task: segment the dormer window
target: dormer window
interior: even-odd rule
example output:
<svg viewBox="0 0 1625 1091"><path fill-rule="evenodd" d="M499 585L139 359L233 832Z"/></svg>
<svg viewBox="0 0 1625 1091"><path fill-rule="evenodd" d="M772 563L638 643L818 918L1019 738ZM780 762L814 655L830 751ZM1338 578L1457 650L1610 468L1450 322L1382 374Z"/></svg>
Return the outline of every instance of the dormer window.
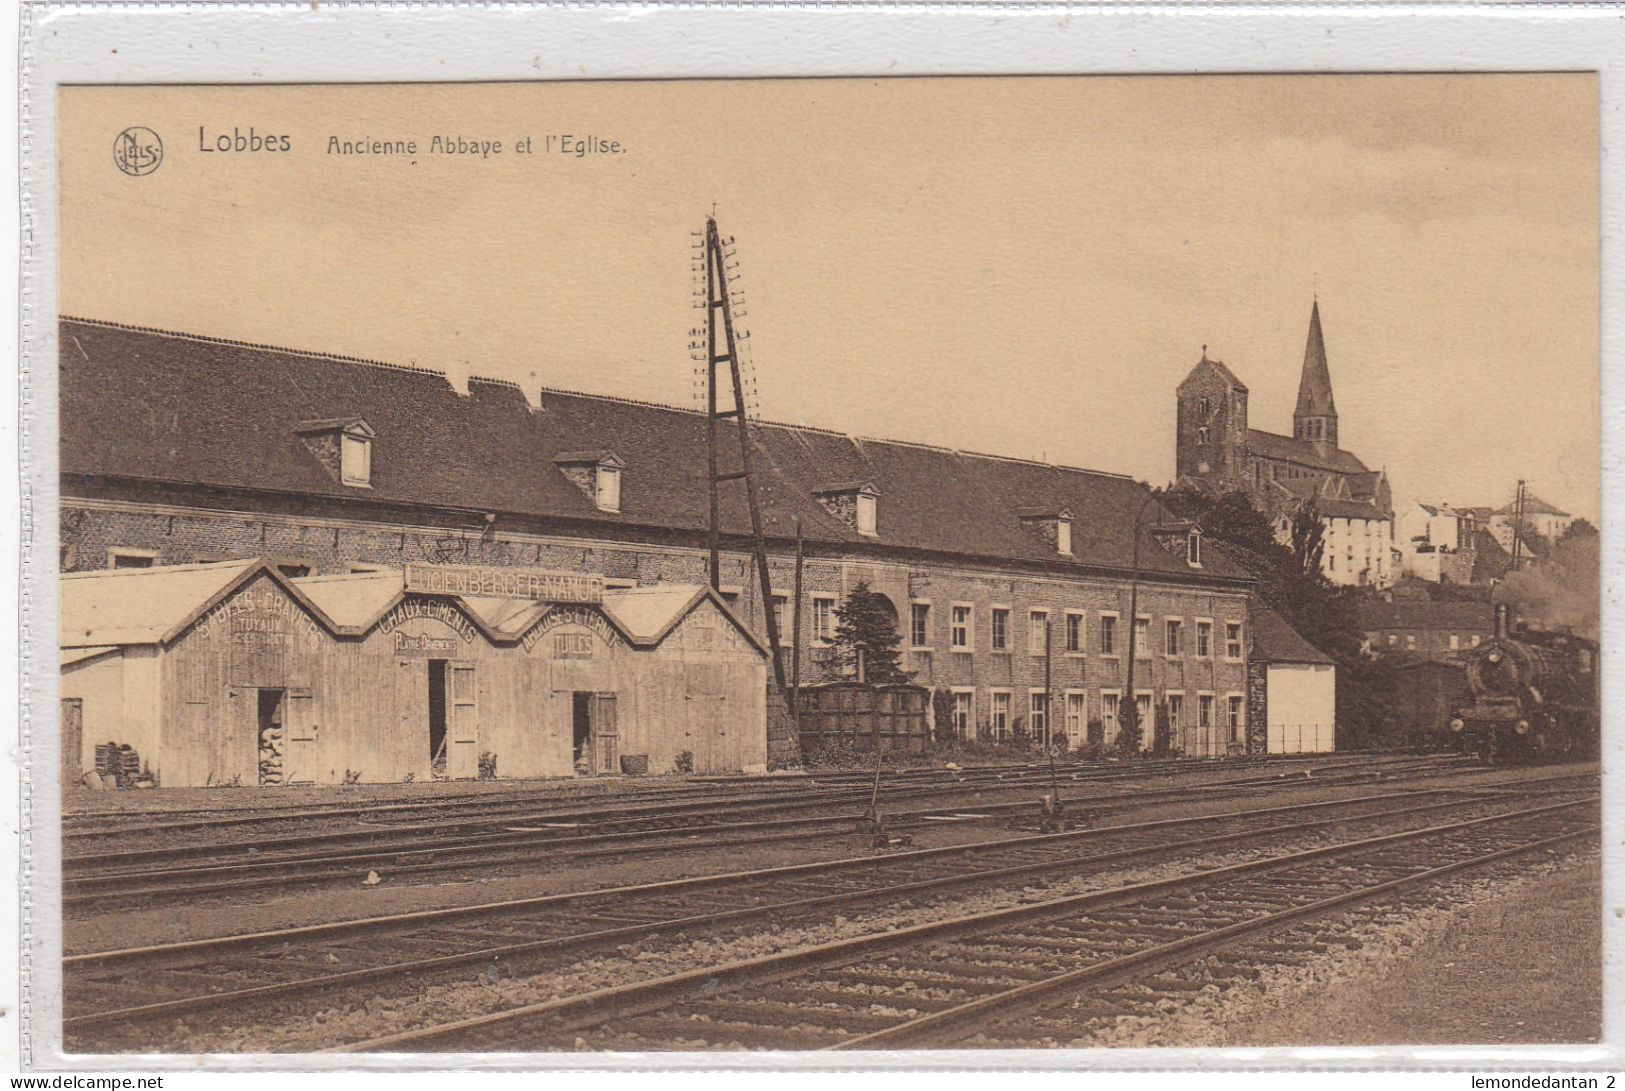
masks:
<svg viewBox="0 0 1625 1091"><path fill-rule="evenodd" d="M1055 549L1057 554L1068 557L1072 556L1072 513L1067 508L1042 507L1036 508L1018 509L1017 514L1023 524Z"/></svg>
<svg viewBox="0 0 1625 1091"><path fill-rule="evenodd" d="M613 512L620 512L620 492L621 468L613 465L600 465L597 469L597 506L602 510Z"/></svg>
<svg viewBox="0 0 1625 1091"><path fill-rule="evenodd" d="M621 484L625 463L612 451L580 451L562 453L553 460L569 480L602 511L616 513L621 512Z"/></svg>
<svg viewBox="0 0 1625 1091"><path fill-rule="evenodd" d="M1193 527L1187 535L1187 563L1192 567L1202 567L1203 562L1202 555L1202 535L1200 529Z"/></svg>
<svg viewBox="0 0 1625 1091"><path fill-rule="evenodd" d="M301 422L295 429L311 454L342 485L361 488L371 488L372 444L376 434L373 428L361 417L347 417Z"/></svg>
<svg viewBox="0 0 1625 1091"><path fill-rule="evenodd" d="M871 481L853 481L830 485L814 490L814 495L825 509L850 528L865 537L878 537L878 489Z"/></svg>
<svg viewBox="0 0 1625 1091"><path fill-rule="evenodd" d="M347 430L341 434L341 484L357 486L370 486L371 449L371 437L358 431Z"/></svg>
<svg viewBox="0 0 1625 1091"><path fill-rule="evenodd" d="M856 499L856 520L858 533L867 536L875 536L877 532L877 497L874 493L860 492Z"/></svg>

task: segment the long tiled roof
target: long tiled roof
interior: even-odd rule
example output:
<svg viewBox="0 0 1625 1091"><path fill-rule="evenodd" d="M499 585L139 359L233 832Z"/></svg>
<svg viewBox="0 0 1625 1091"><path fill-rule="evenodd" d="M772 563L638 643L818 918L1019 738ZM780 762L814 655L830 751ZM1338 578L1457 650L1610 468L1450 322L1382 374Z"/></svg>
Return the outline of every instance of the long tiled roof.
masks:
<svg viewBox="0 0 1625 1091"><path fill-rule="evenodd" d="M1450 630L1493 629L1493 606L1486 602L1464 601L1443 601L1387 602L1374 601L1360 603L1359 616L1361 628L1368 631L1395 629Z"/></svg>
<svg viewBox="0 0 1625 1091"><path fill-rule="evenodd" d="M460 394L440 372L65 317L60 324L62 473L487 512L587 526L612 537L634 528L700 533L707 525L706 418L693 411L591 394L544 389L539 412L513 384L475 379ZM765 532L780 540L792 537L798 516L809 541L943 553L995 560L1129 569L1133 553L1131 530L1150 493L1125 476L893 441L860 439L819 429L762 423L750 426ZM374 431L371 488L344 486L318 459L296 429L302 421L363 418ZM554 462L562 452L613 452L625 462L619 513L600 512ZM824 507L813 493L833 481L872 481L880 492L877 538L866 539ZM1017 513L1035 506L1073 512L1073 561L1064 561ZM1163 548L1141 548L1142 570L1198 579L1248 577L1222 560L1196 572ZM730 536L750 531L742 487L724 484L723 531Z"/></svg>
<svg viewBox="0 0 1625 1091"><path fill-rule="evenodd" d="M1352 452L1336 448L1322 452L1314 442L1252 429L1248 429L1246 443L1249 452L1260 457L1294 462L1305 466L1343 474L1365 474L1371 472Z"/></svg>

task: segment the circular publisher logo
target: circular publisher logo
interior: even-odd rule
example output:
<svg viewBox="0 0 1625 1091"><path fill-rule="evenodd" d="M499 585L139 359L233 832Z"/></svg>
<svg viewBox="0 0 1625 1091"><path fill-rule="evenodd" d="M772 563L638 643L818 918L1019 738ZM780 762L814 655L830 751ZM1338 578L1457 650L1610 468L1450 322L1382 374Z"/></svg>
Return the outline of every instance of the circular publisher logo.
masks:
<svg viewBox="0 0 1625 1091"><path fill-rule="evenodd" d="M156 170L163 160L163 145L158 135L147 127L133 126L122 131L116 138L113 155L115 164L121 171L131 176L140 176L149 174Z"/></svg>

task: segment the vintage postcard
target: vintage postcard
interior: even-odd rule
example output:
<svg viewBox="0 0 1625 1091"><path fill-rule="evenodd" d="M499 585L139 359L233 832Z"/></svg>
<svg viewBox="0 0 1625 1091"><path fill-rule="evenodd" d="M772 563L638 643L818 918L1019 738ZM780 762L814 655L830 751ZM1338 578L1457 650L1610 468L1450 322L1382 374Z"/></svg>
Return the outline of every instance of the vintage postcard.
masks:
<svg viewBox="0 0 1625 1091"><path fill-rule="evenodd" d="M1231 1047L1555 1047L1604 1043L1601 86L1596 71L1441 74L910 75L887 78L81 81L53 89L54 284L31 389L49 393L51 598L49 702L32 708L53 814L60 949L48 1011L61 1057L318 1055L330 1067L386 1055L798 1055L944 1050L1094 1057Z"/></svg>

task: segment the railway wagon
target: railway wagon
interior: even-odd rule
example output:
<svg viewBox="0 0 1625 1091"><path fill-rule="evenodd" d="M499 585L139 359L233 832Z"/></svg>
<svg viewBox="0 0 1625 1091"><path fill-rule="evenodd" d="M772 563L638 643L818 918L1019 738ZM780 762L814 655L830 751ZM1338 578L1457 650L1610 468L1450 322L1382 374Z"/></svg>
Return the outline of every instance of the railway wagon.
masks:
<svg viewBox="0 0 1625 1091"><path fill-rule="evenodd" d="M1596 643L1571 634L1526 629L1511 633L1506 605L1496 606L1494 638L1475 649L1466 664L1466 676L1472 703L1463 705L1449 724L1464 750L1495 764L1595 756L1600 746L1600 715Z"/></svg>
<svg viewBox="0 0 1625 1091"><path fill-rule="evenodd" d="M927 751L931 737L928 720L929 692L925 687L905 684L878 685L854 682L836 682L803 687L799 695L801 748L809 758L839 746L866 751L919 754Z"/></svg>
<svg viewBox="0 0 1625 1091"><path fill-rule="evenodd" d="M715 592L703 586L665 585L611 591L583 574L435 565L352 575L290 579L262 560L73 574L62 577L62 693L65 721L79 725L78 739L65 738L64 781L96 774L97 747L124 746L147 783L173 787L600 775L632 771L755 772L766 768L766 651Z"/></svg>

